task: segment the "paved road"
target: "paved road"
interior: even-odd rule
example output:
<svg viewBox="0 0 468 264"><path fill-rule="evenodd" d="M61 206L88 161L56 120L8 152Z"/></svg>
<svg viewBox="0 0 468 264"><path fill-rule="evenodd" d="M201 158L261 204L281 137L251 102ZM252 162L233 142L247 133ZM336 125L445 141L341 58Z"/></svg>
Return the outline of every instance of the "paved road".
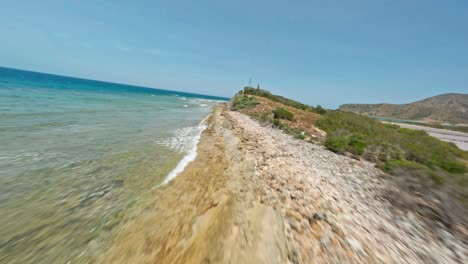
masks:
<svg viewBox="0 0 468 264"><path fill-rule="evenodd" d="M468 133L435 128L420 126L410 124L396 123L391 123L394 124L398 125L401 127L413 129L423 130L427 132L432 136L433 136L441 140L449 142L453 142L455 144L461 149L466 150L468 151Z"/></svg>

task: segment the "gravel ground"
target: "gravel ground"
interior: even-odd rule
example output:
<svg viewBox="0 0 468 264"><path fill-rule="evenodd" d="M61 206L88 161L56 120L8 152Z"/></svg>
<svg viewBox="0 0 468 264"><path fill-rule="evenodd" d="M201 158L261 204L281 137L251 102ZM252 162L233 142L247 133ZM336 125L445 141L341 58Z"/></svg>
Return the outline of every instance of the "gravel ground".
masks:
<svg viewBox="0 0 468 264"><path fill-rule="evenodd" d="M247 156L255 159L254 177L246 182L260 199L261 203L271 206L280 211L285 220L285 232L288 239L289 260L294 263L439 263L468 263L468 246L460 239L444 229L442 225L429 227L417 215L399 210L391 205L383 198L382 193L394 187L391 182L386 180L386 176L371 163L356 160L330 152L321 146L294 139L278 130L267 126L263 126L246 116L237 112L226 111L226 116L235 135L240 139Z"/></svg>

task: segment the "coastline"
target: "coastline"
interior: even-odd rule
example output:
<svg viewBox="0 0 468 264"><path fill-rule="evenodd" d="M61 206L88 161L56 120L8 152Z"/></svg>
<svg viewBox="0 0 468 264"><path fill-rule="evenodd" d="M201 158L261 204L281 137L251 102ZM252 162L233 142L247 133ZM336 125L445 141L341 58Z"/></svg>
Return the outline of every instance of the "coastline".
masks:
<svg viewBox="0 0 468 264"><path fill-rule="evenodd" d="M227 103L216 106L206 119L206 128L201 134L197 147L197 154L175 178L155 189L151 199L144 206L142 212L128 219L114 243L104 255L98 258L100 263L283 263L374 262L438 262L453 263L466 261L468 254L462 238L441 227L431 227L415 214L402 210L383 198L390 191L404 198L404 193L371 163L353 159L330 152L321 146L297 140L273 128L263 126L242 114L228 110Z"/></svg>
<svg viewBox="0 0 468 264"><path fill-rule="evenodd" d="M166 184L154 190L154 195L143 207L142 213L132 216L121 230L115 242L104 255L97 258L98 263L200 263L206 260L216 263L285 263L287 259L286 239L284 235L284 225L279 213L255 200L252 193L245 190L246 184L241 182L248 177L254 177L253 164L244 160L243 149L239 147L240 141L230 130L225 128L228 124L224 115L226 104L216 105L206 120L207 128L202 132L195 160L189 163L181 173ZM256 254L265 250L271 253L267 255ZM256 204L253 208L246 210L250 203Z"/></svg>
<svg viewBox="0 0 468 264"><path fill-rule="evenodd" d="M211 110L204 119L199 123L198 128L198 132L195 136L192 143L193 144L188 153L182 158L174 169L169 173L161 184L166 184L176 177L176 176L182 172L183 172L187 165L195 159L197 155L197 148L200 141L201 136L207 127L206 122L211 114L213 114Z"/></svg>
<svg viewBox="0 0 468 264"><path fill-rule="evenodd" d="M0 259L6 262L31 263L46 262L53 263L84 262L105 250L127 215L133 214L178 165L180 169L193 158L185 157L189 151L194 156L193 142L199 130L198 126L218 100L209 96L196 97L181 93L130 86L13 70L0 69L0 73L6 82L0 82L0 104L3 108L0 159L1 240Z"/></svg>

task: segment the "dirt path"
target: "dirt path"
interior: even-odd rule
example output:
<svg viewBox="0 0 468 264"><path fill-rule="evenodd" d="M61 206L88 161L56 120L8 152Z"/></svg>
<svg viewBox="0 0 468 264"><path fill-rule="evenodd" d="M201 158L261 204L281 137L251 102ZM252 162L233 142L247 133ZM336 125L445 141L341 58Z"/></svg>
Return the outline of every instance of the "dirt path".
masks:
<svg viewBox="0 0 468 264"><path fill-rule="evenodd" d="M128 221L114 245L98 262L113 263L357 263L463 263L468 262L467 245L441 227L436 230L428 228L416 215L393 208L381 195L392 186L371 163L355 160L332 153L320 146L294 139L278 130L260 125L243 114L229 111L223 106L216 107L208 122L210 126L202 135L196 160L188 165L185 171L168 184L155 190L153 201L145 207L144 211Z"/></svg>

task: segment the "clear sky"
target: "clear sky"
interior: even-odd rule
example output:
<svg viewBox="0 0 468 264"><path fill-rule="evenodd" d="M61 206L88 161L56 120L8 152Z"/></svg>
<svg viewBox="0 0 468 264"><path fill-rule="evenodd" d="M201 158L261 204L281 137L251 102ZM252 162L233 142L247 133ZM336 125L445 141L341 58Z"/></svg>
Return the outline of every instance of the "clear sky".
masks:
<svg viewBox="0 0 468 264"><path fill-rule="evenodd" d="M0 66L153 87L229 97L248 83L249 78L270 91L314 105L319 104L332 108L344 103L408 102L443 93L456 92L468 93L468 0L409 0L291 1L263 0L195 1L61 0L0 0Z"/></svg>

